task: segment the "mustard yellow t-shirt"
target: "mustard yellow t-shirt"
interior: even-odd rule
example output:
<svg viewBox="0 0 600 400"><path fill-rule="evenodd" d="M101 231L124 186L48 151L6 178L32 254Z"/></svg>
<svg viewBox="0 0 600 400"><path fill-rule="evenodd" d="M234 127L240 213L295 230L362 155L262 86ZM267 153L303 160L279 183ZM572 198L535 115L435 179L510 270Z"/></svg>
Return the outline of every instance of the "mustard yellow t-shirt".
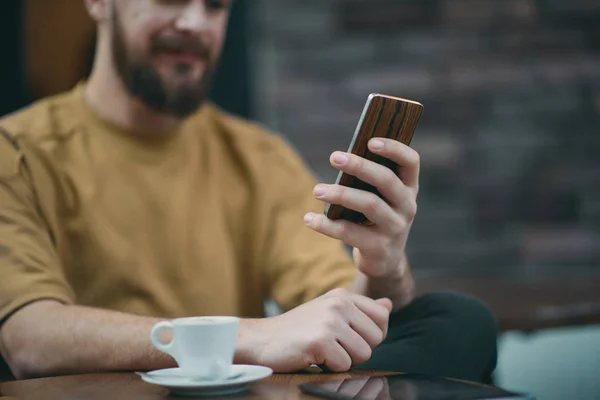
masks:
<svg viewBox="0 0 600 400"><path fill-rule="evenodd" d="M28 302L49 298L69 304L78 304L164 318L195 315L233 315L256 318L263 315L263 300L273 297L286 311L335 287L348 287L357 273L342 243L314 232L303 224L303 215L308 211L323 212L323 204L312 198L314 179L296 153L281 138L208 105L184 123L178 131L156 138L119 127L100 118L85 102L82 83L69 92L36 103L0 121L5 132L0 136L0 322Z"/></svg>

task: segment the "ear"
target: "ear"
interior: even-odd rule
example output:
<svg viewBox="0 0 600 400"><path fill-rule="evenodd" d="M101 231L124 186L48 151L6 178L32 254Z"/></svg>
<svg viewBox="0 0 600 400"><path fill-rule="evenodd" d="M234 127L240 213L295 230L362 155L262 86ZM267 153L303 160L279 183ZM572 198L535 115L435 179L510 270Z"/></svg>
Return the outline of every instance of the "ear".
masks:
<svg viewBox="0 0 600 400"><path fill-rule="evenodd" d="M107 20L109 16L109 12L111 0L85 0L85 4L88 12L92 18L97 22L102 22Z"/></svg>

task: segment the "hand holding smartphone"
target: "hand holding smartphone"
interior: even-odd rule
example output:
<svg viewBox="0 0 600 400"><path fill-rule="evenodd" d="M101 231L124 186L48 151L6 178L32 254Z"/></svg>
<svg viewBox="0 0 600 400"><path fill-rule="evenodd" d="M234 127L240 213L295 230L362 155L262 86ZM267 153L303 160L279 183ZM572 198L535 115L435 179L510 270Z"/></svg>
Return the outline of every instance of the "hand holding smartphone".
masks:
<svg viewBox="0 0 600 400"><path fill-rule="evenodd" d="M398 165L390 160L375 154L368 150L367 146L370 139L377 137L397 140L406 145L410 144L419 121L423 110L423 105L418 102L381 94L371 94L368 98L349 147L348 152L385 166L389 168L398 175ZM333 220L342 219L357 223L364 223L368 220L362 213L348 209L340 205L327 203L325 213L328 218ZM371 192L381 197L380 193L375 187L360 180L353 176L340 171L336 180L336 184Z"/></svg>

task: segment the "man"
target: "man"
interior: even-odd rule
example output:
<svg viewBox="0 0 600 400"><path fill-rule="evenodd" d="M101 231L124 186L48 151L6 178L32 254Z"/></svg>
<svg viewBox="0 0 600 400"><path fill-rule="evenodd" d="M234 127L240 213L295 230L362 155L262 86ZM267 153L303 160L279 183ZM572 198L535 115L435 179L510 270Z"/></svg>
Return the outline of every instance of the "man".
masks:
<svg viewBox="0 0 600 400"><path fill-rule="evenodd" d="M149 329L161 319L193 315L237 315L242 317L234 362L271 366L276 372L297 371L316 363L336 372L355 367L420 372L477 380L486 378L495 367L496 341L494 321L486 308L476 301L454 295L429 295L414 299L414 286L404 248L416 210L419 158L414 150L393 141L370 141L371 150L400 164L400 178L384 167L338 151L331 156L332 165L378 187L386 201L364 191L315 183L298 156L284 141L205 102L207 92L224 39L231 0L85 0L90 14L98 26L97 52L91 78L68 93L46 99L1 121L0 155L0 352L16 378L97 371L158 369L173 366L174 360L150 346ZM323 202L337 203L365 213L373 224L367 227L324 218ZM263 299L273 297L286 312L276 317L262 318ZM354 247L352 264L341 242Z"/></svg>

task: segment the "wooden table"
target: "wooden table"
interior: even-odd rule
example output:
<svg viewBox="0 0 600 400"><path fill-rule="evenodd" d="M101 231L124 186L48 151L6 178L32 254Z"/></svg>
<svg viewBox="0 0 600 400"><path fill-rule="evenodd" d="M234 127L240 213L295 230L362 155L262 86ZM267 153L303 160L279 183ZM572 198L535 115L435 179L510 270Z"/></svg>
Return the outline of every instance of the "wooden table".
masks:
<svg viewBox="0 0 600 400"><path fill-rule="evenodd" d="M18 399L29 400L82 400L109 399L107 400L136 399L190 399L190 397L174 397L169 394L168 390L142 381L140 377L133 373L109 373L107 374L88 374L26 380L0 383L0 400ZM232 398L241 400L250 399L280 400L285 399L296 400L317 398L303 393L297 388L300 383L355 378L365 378L358 385L345 383L344 390L351 390L367 397L385 400L390 400L387 390L387 382L383 377L393 375L395 373L371 371L353 371L339 374L309 372L297 374L275 374L261 381L250 384L246 392L228 397L218 397L218 399ZM475 383L476 385L501 390L491 386ZM338 383L334 383L333 390L337 390ZM206 400L210 397L200 397L199 399Z"/></svg>
<svg viewBox="0 0 600 400"><path fill-rule="evenodd" d="M94 374L35 379L19 381L0 383L0 399L47 400L77 400L84 399L88 400L103 399L113 400L128 399L143 399L147 400L158 399L189 399L189 397L170 397L166 389L146 383L138 376L132 373L114 373L112 374ZM302 374L276 374L264 380L249 385L246 393L231 397L240 400L247 399L314 399L314 397L302 394L296 386L304 382L340 379L355 377L386 376L390 373L361 371L340 374L322 374L309 372ZM200 399L208 399L206 396Z"/></svg>

